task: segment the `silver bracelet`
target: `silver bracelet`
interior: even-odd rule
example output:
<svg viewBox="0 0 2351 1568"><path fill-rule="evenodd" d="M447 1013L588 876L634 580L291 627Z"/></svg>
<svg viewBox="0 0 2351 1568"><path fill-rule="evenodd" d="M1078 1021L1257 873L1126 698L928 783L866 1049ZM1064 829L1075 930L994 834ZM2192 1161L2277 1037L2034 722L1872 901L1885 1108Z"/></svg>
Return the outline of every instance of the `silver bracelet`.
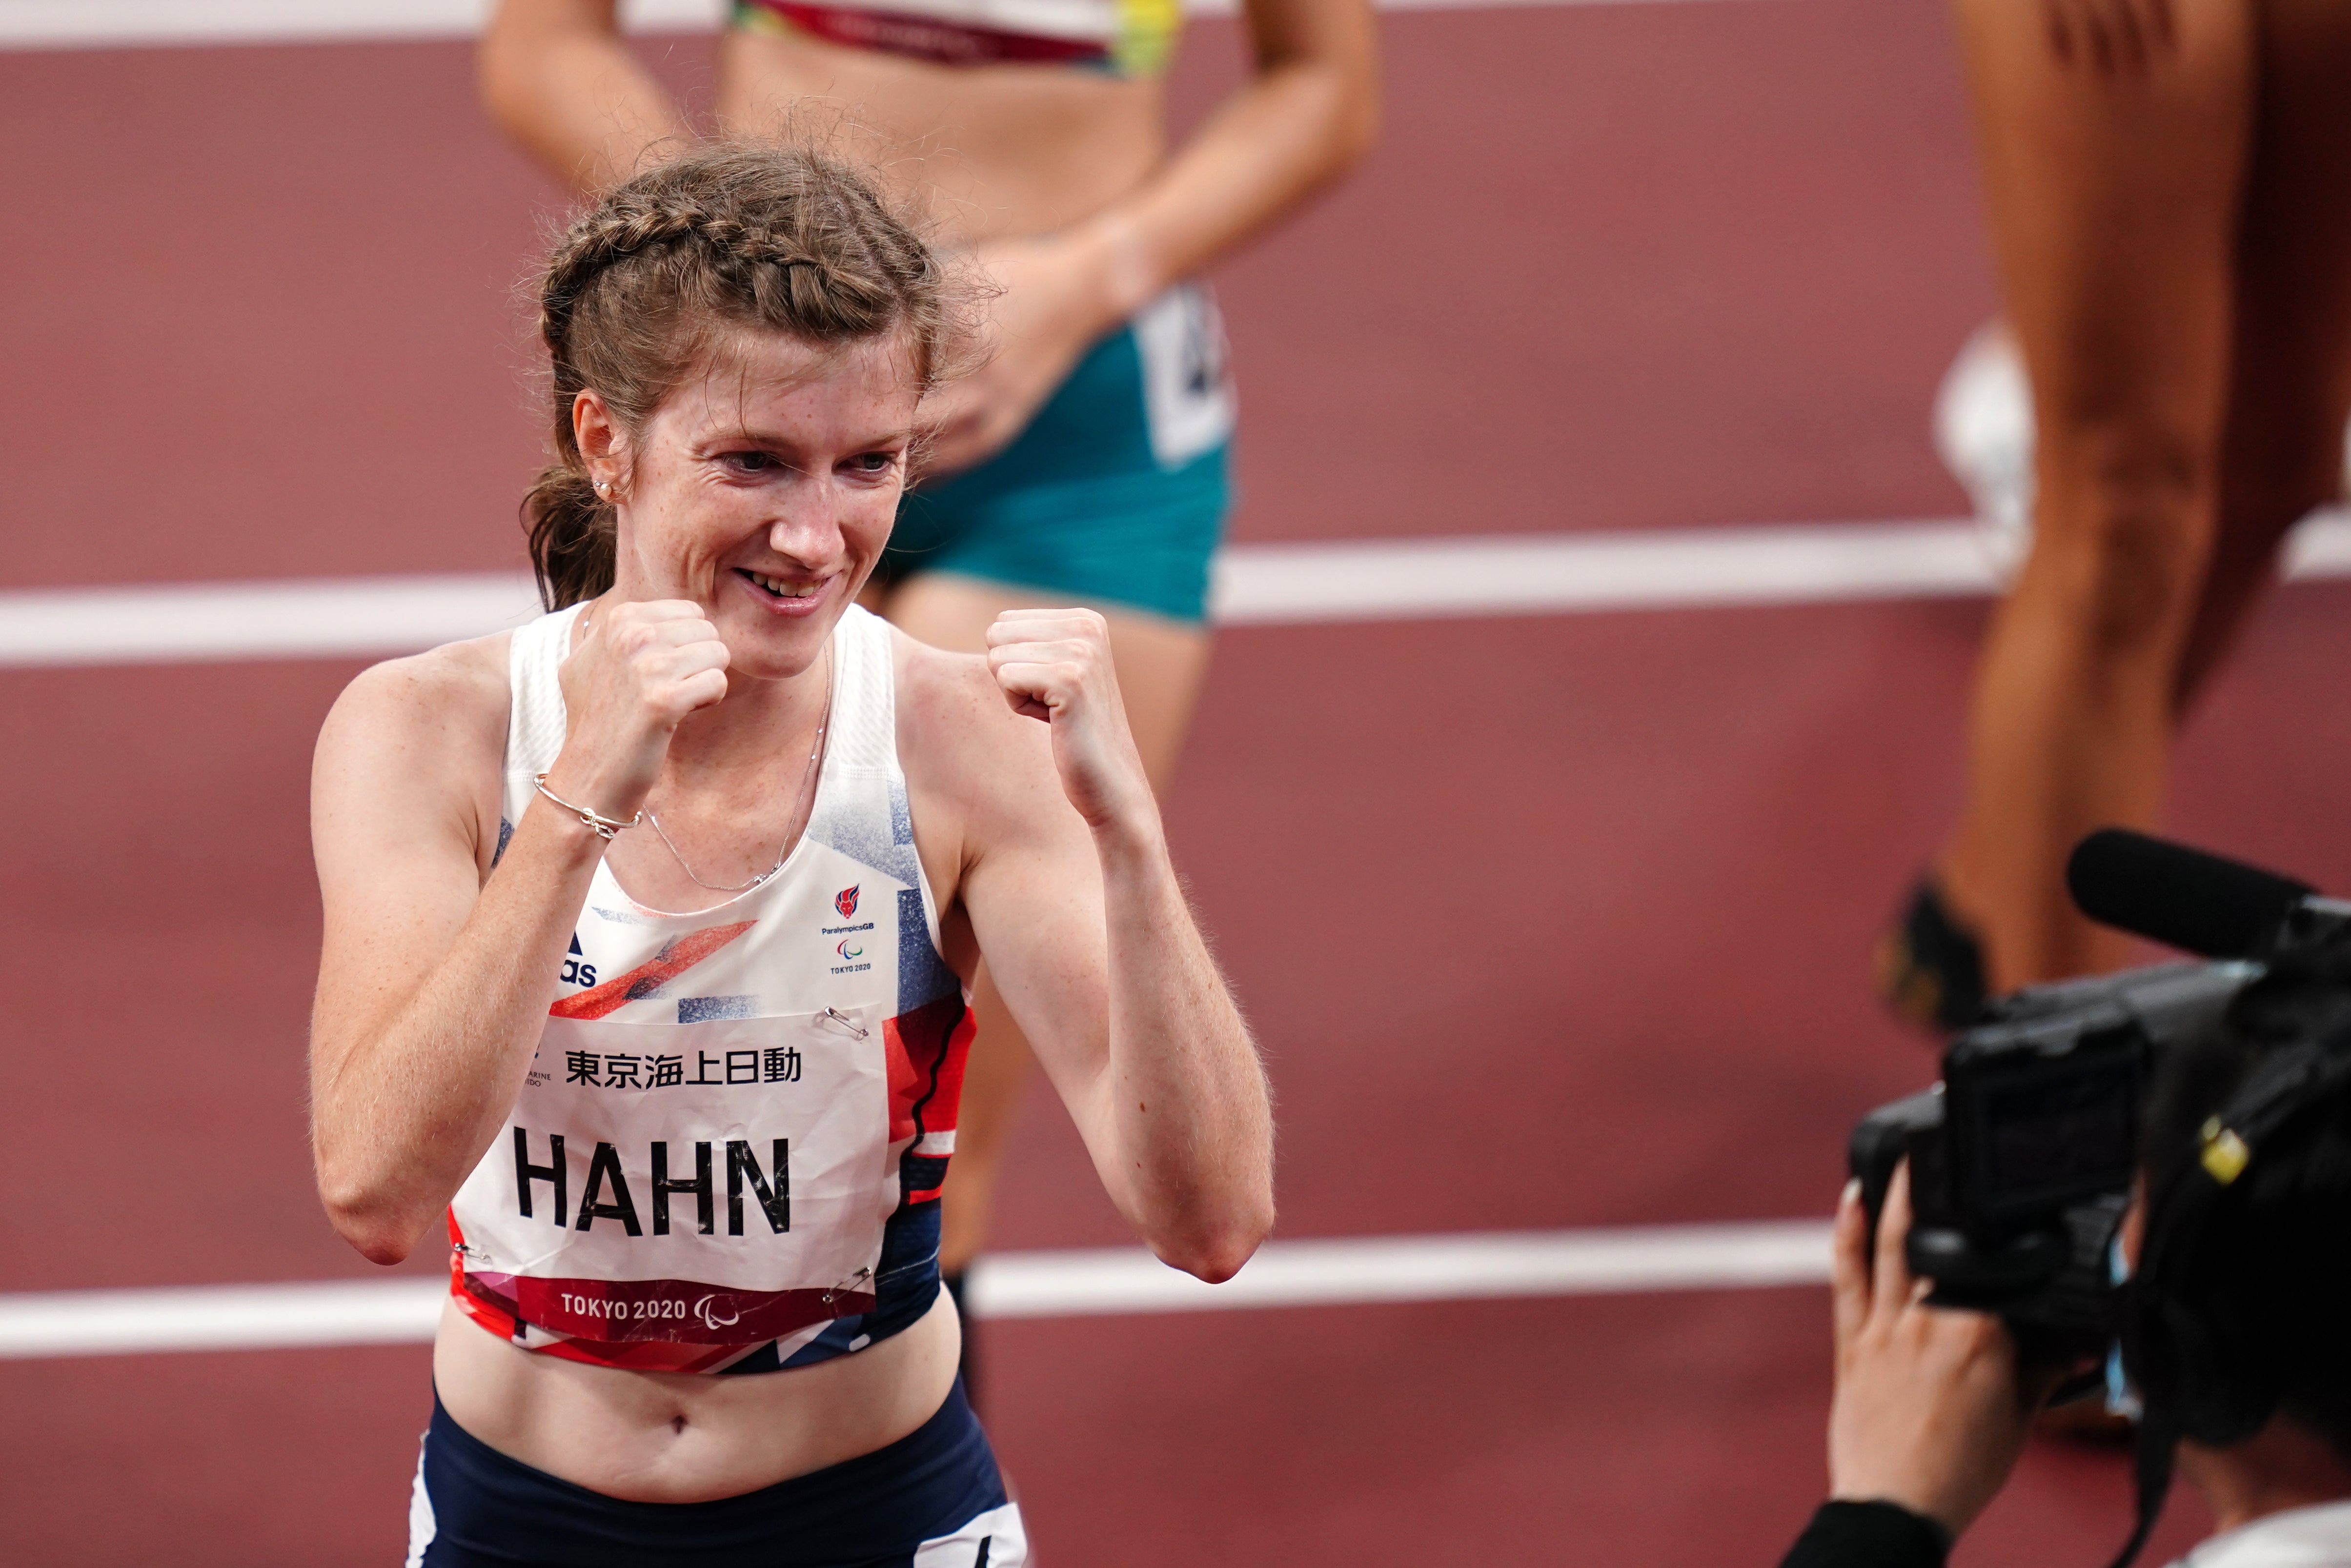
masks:
<svg viewBox="0 0 2351 1568"><path fill-rule="evenodd" d="M542 772L534 776L534 785L538 793L562 809L576 815L581 823L608 842L619 832L639 824L644 814L641 809L632 819L624 821L605 817L590 810L562 799L547 787L548 773Z"/></svg>

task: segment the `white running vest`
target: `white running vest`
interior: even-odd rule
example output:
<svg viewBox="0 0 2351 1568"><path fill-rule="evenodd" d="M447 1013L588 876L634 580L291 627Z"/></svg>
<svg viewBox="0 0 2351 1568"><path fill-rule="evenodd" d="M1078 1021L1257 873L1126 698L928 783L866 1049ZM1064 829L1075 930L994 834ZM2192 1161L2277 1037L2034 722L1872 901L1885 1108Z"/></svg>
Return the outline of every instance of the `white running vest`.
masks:
<svg viewBox="0 0 2351 1568"><path fill-rule="evenodd" d="M892 633L884 622L852 605L835 629L833 706L810 824L780 873L718 907L682 915L636 904L600 862L551 993L547 1024L526 1082L501 1132L450 1204L453 1295L478 1324L528 1349L608 1365L675 1372L767 1372L855 1351L908 1326L937 1295L937 1196L951 1153L969 1024L960 984L938 955L936 910L914 849L905 780L896 756ZM579 608L543 617L514 633L500 848L526 810L545 810L532 778L551 768L566 732L558 674Z"/></svg>

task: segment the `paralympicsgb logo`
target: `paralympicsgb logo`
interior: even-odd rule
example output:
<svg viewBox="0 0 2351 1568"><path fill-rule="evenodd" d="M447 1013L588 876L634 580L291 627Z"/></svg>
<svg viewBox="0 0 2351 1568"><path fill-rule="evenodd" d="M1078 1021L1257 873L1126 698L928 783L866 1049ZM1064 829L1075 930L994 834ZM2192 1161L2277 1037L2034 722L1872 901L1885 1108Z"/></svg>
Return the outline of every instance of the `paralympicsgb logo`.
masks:
<svg viewBox="0 0 2351 1568"><path fill-rule="evenodd" d="M853 916L858 906L859 897L862 883L842 889L835 895L833 903L841 916L846 919Z"/></svg>

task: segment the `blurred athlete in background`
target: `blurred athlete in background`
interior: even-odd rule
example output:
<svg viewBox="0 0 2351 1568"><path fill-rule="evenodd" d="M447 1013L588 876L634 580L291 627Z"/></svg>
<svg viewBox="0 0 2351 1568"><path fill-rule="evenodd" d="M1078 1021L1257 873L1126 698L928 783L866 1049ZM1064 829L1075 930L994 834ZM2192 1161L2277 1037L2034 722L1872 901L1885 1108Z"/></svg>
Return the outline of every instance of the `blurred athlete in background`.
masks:
<svg viewBox="0 0 2351 1568"><path fill-rule="evenodd" d="M889 0L874 5L741 0L719 49L716 117L733 134L775 134L818 102L879 139L946 244L970 247L999 286L991 361L940 395L927 479L908 499L876 579L883 612L921 642L974 652L1000 611L1046 601L1102 611L1137 745L1155 788L1167 784L1206 667L1207 574L1230 506L1229 448L1235 410L1217 314L1195 277L1344 171L1369 148L1378 113L1374 24L1367 0L1245 0L1254 72L1180 149L1167 145L1164 79L1183 22L1179 0ZM591 194L692 137L681 111L619 39L612 0L503 0L481 47L481 90L497 121L575 189ZM978 1026L945 1227L944 1264L953 1288L984 1239L995 1173L1029 1051L984 970L973 998Z"/></svg>
<svg viewBox="0 0 2351 1568"><path fill-rule="evenodd" d="M2279 547L2292 523L2341 490L2346 416L2351 409L2351 7L2334 0L1957 0L1977 109L2007 313L2030 377L2036 438L2031 549L1994 620L1973 699L1970 799L1956 836L1922 883L1881 956L1881 987L1908 1017L1949 1027L1968 1020L1990 994L2119 963L2124 938L2093 927L2070 907L2061 873L2068 847L2097 825L2152 825L2178 718L2229 650L2274 574Z"/></svg>

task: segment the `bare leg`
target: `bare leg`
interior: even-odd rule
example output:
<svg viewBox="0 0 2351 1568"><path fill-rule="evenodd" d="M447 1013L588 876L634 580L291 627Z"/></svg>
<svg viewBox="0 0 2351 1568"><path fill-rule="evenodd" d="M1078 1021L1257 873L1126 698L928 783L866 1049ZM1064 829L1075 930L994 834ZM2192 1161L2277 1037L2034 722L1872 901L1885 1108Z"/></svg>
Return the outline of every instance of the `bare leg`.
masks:
<svg viewBox="0 0 2351 1568"><path fill-rule="evenodd" d="M2341 489L2344 423L2351 408L2351 8L2333 0L2265 0L2261 16L2261 86L2239 251L2234 355L2220 491L2220 524L2199 611L2175 678L2175 708L2185 710L2231 649L2253 607L2274 580L2278 545L2294 522Z"/></svg>
<svg viewBox="0 0 2351 1568"><path fill-rule="evenodd" d="M2252 120L2254 68L2252 0L2173 0L2174 38L2135 68L2109 71L2054 48L2042 5L2011 0L1957 0L1980 115L1985 165L2009 308L2033 382L2039 434L2034 548L1991 626L1974 699L1970 806L1940 872L1952 905L1982 934L1994 991L2117 961L2120 946L2072 911L2061 882L2064 856L2082 833L2105 823L2150 824L2169 747L2175 671L2195 619L2216 528L2238 213Z"/></svg>
<svg viewBox="0 0 2351 1568"><path fill-rule="evenodd" d="M1031 1061L1029 1046L983 966L974 986L975 1038L967 1070L955 1152L944 1194L942 1270L958 1272L984 1245L993 1191L1019 1096ZM1137 746L1155 789L1164 792L1180 750L1211 648L1206 630L1136 612L1105 612L1119 682ZM1071 602L1069 594L1028 590L942 573L917 575L887 599L888 618L919 641L947 649L982 651L986 629L1003 610Z"/></svg>

